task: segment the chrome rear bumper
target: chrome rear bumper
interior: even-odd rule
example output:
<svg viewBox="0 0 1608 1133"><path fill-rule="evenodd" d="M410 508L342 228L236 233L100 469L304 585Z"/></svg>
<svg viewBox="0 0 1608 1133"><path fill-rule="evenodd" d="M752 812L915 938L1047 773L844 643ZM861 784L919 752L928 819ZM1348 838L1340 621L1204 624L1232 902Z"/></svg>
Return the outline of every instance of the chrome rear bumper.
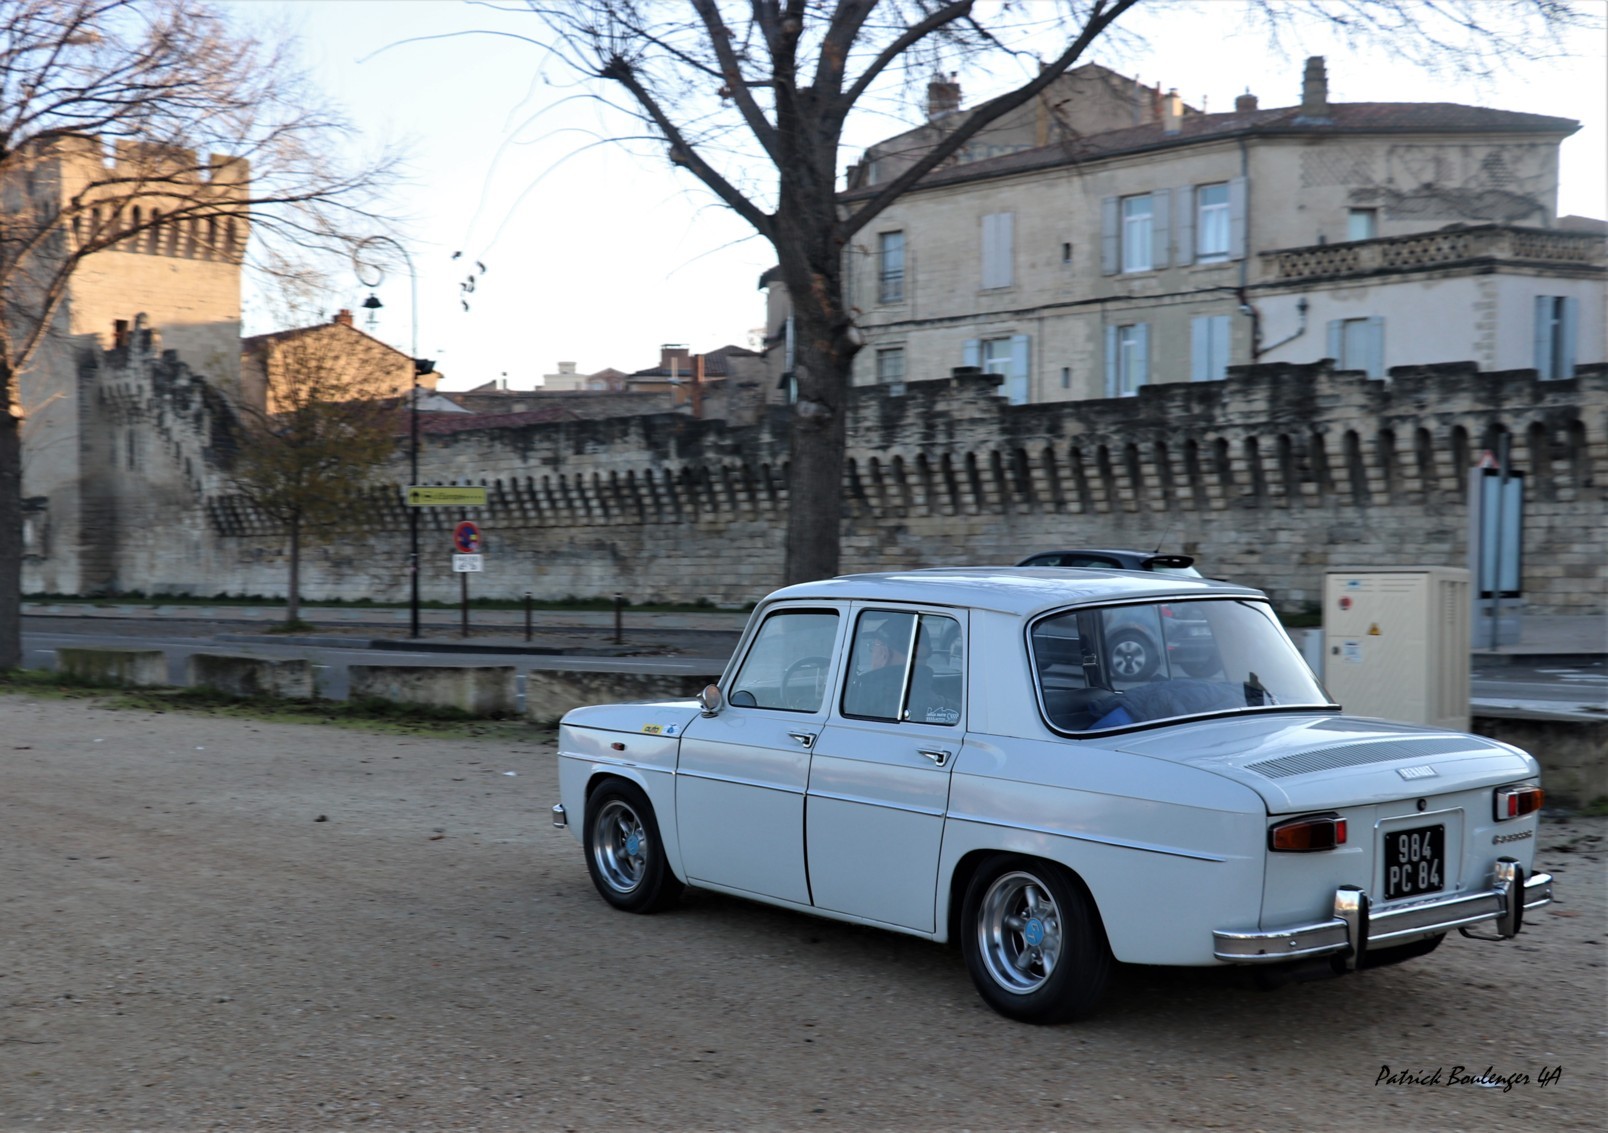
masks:
<svg viewBox="0 0 1608 1133"><path fill-rule="evenodd" d="M1526 877L1517 860L1505 858L1495 863L1492 888L1474 893L1435 898L1373 911L1366 893L1354 887L1343 887L1335 893L1333 919L1269 932L1213 932L1215 958L1235 964L1261 964L1323 956L1343 956L1346 968L1355 968L1369 949L1405 943L1448 930L1493 922L1497 940L1512 937L1521 930L1525 910L1548 904L1552 898L1552 877L1542 872Z"/></svg>

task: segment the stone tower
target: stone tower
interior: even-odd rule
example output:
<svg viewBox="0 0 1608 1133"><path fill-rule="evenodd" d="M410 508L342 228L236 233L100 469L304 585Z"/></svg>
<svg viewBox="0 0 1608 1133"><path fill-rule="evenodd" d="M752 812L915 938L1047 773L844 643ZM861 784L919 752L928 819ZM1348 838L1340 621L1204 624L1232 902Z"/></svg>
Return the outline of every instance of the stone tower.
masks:
<svg viewBox="0 0 1608 1133"><path fill-rule="evenodd" d="M24 519L24 592L87 593L119 588L96 548L116 541L118 516L95 504L105 477L140 473L142 456L160 441L131 390L122 390L113 414L107 392L97 387L97 362L106 350L141 356L170 351L217 388L233 392L239 384L240 270L249 227L245 213L230 206L248 193L249 163L217 155L200 162L192 151L120 139L110 153L99 138L78 136L55 139L38 149L0 196L8 213L27 207L38 217L59 217L58 247L77 249L94 237L127 233L115 243L82 259L68 280L46 337L18 377L19 402L25 416L22 435ZM30 297L23 292L12 306L12 321L29 317ZM49 554L51 548L77 547L79 554Z"/></svg>

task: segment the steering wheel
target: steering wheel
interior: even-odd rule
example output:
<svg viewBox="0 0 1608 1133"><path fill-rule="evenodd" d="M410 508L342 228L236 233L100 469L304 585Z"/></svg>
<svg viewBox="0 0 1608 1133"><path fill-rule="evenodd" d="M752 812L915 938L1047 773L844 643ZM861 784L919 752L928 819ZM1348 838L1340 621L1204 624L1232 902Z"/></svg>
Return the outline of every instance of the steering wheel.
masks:
<svg viewBox="0 0 1608 1133"><path fill-rule="evenodd" d="M812 710L819 706L824 690L824 677L831 660L825 655L811 655L799 659L789 665L784 672L779 690L783 707ZM809 687L789 688L795 679L803 680L810 679L814 683ZM800 674L810 674L802 678Z"/></svg>

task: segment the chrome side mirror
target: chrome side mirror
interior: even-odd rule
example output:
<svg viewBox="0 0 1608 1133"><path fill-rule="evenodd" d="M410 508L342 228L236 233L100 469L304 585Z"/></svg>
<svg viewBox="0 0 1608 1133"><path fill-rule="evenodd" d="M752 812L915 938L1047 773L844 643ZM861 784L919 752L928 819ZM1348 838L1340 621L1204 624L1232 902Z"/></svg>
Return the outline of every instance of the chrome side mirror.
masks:
<svg viewBox="0 0 1608 1133"><path fill-rule="evenodd" d="M712 717L718 714L723 705L723 699L721 691L717 685L709 683L699 694L697 699L702 709L702 716L707 717Z"/></svg>

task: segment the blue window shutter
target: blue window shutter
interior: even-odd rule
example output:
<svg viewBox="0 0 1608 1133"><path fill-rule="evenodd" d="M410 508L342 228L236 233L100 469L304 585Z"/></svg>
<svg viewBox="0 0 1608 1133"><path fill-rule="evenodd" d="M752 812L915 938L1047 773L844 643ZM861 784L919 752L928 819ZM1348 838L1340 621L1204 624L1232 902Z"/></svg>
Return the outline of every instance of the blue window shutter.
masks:
<svg viewBox="0 0 1608 1133"><path fill-rule="evenodd" d="M1191 380L1196 382L1209 380L1215 376L1211 371L1209 354L1210 350L1210 317L1196 317L1191 320Z"/></svg>
<svg viewBox="0 0 1608 1133"><path fill-rule="evenodd" d="M1159 270L1170 265L1169 235L1170 231L1169 220L1171 208L1171 192L1165 188L1151 192L1152 220L1152 267Z"/></svg>
<svg viewBox="0 0 1608 1133"><path fill-rule="evenodd" d="M997 242L999 250L998 286L1012 286L1014 282L1014 212L999 213L996 219L997 227Z"/></svg>
<svg viewBox="0 0 1608 1133"><path fill-rule="evenodd" d="M1193 187L1185 186L1174 191L1174 244L1176 251L1176 263L1180 266L1187 266L1193 262L1195 237L1194 232L1194 221L1196 202L1196 194Z"/></svg>
<svg viewBox="0 0 1608 1133"><path fill-rule="evenodd" d="M1247 252L1248 224L1248 201L1247 182L1243 176L1229 180L1229 259L1240 260L1246 258Z"/></svg>
<svg viewBox="0 0 1608 1133"><path fill-rule="evenodd" d="M1337 369L1346 369L1345 361L1342 357L1343 351L1343 320L1336 319L1328 322L1327 327L1327 342L1326 347L1327 357L1333 361Z"/></svg>
<svg viewBox="0 0 1608 1133"><path fill-rule="evenodd" d="M963 347L963 366L973 368L981 368L981 344L979 339L967 339Z"/></svg>
<svg viewBox="0 0 1608 1133"><path fill-rule="evenodd" d="M1210 367L1210 377L1214 380L1226 379L1226 373L1231 357L1231 329L1229 316L1213 316L1212 325L1212 357Z"/></svg>
<svg viewBox="0 0 1608 1133"><path fill-rule="evenodd" d="M1025 404L1029 399L1030 351L1030 335L1019 334L1011 337L1011 374L1007 381L1007 395L1010 404Z"/></svg>
<svg viewBox="0 0 1608 1133"><path fill-rule="evenodd" d="M1105 197L1101 203L1101 270L1104 275L1117 275L1120 267L1120 232L1119 201L1118 197Z"/></svg>
<svg viewBox="0 0 1608 1133"><path fill-rule="evenodd" d="M1367 320L1368 333L1366 350L1367 356L1365 368L1370 378L1385 378L1384 353L1384 318L1375 316Z"/></svg>
<svg viewBox="0 0 1608 1133"><path fill-rule="evenodd" d="M1149 370L1149 352L1148 348L1149 328L1148 323L1140 323L1135 326L1137 340L1136 361L1133 385L1135 390L1142 386L1149 384L1150 379Z"/></svg>
<svg viewBox="0 0 1608 1133"><path fill-rule="evenodd" d="M1113 398L1119 396L1118 367L1118 330L1117 326L1107 325L1105 329L1105 375L1106 397Z"/></svg>
<svg viewBox="0 0 1608 1133"><path fill-rule="evenodd" d="M1571 378L1575 375L1578 317L1578 299L1574 297L1565 297L1562 301L1562 309L1559 313L1560 323L1559 350L1560 356L1557 361L1558 378Z"/></svg>
<svg viewBox="0 0 1608 1133"><path fill-rule="evenodd" d="M1534 347L1534 365L1540 378L1545 379L1553 377L1553 365L1552 350L1553 338L1551 325L1554 307L1554 296L1535 296L1533 305L1534 313L1533 341Z"/></svg>

